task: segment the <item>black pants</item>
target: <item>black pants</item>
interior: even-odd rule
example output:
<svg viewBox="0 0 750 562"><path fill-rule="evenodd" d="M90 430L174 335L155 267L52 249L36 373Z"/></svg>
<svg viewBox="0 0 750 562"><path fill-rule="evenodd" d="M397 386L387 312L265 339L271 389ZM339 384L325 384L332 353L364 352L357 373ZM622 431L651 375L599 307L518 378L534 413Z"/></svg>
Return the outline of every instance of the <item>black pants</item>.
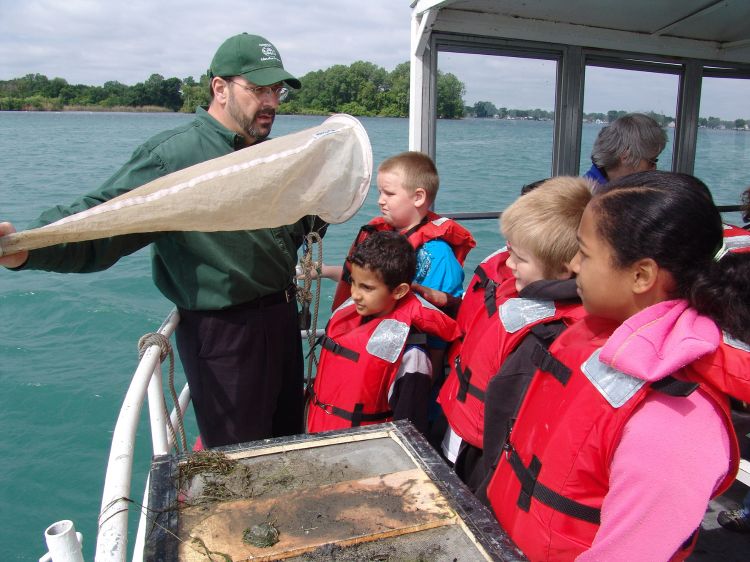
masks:
<svg viewBox="0 0 750 562"><path fill-rule="evenodd" d="M202 441L207 448L273 437L303 433L303 388L304 370L296 300L266 306L257 302L218 311L180 311L181 320L176 330L176 341L187 380Z"/></svg>

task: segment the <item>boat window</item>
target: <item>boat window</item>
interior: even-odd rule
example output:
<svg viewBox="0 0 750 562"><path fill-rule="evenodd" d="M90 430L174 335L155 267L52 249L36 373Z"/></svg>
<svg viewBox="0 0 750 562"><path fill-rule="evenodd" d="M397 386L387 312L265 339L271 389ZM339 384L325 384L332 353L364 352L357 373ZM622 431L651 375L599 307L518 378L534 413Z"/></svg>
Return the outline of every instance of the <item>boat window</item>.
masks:
<svg viewBox="0 0 750 562"><path fill-rule="evenodd" d="M750 97L750 79L710 77L704 77L702 83L694 174L705 182L710 188L718 205L739 205L741 193L750 185L750 113L747 102ZM725 220L736 223L741 220L739 213L725 214Z"/></svg>
<svg viewBox="0 0 750 562"><path fill-rule="evenodd" d="M678 75L644 71L587 65L585 77L584 100L584 118L582 126L580 172L583 173L591 167L591 149L599 131L609 122L625 113L634 112L644 113L654 118L667 129L669 139L666 147L659 157L657 168L663 170L670 170L672 166L672 155L679 80Z"/></svg>
<svg viewBox="0 0 750 562"><path fill-rule="evenodd" d="M441 187L440 209L463 212L504 209L518 196L523 185L551 176L557 63L553 60L495 55L439 52L438 71L442 74L454 74L465 87L463 98L466 106L466 115L462 120L438 119L436 127L436 158L445 190L462 196L445 201ZM487 228L497 237L497 224L493 221L476 221L471 228ZM438 92L438 115L441 107L440 91Z"/></svg>

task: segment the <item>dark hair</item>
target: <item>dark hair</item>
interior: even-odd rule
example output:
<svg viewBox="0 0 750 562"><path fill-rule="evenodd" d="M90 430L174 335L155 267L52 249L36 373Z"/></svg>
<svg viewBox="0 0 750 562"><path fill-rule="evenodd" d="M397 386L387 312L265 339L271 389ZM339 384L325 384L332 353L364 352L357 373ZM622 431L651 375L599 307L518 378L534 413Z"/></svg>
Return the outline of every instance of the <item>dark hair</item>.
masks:
<svg viewBox="0 0 750 562"><path fill-rule="evenodd" d="M520 195L524 195L532 191L544 183L550 178L546 178L538 180L533 182L523 185L521 189Z"/></svg>
<svg viewBox="0 0 750 562"><path fill-rule="evenodd" d="M690 189L697 189L707 200L713 204L713 198L710 190L704 182L697 178L687 174L677 173L655 170L648 170L627 175L609 183L597 186L596 194L602 194L614 189L624 187L648 187L669 189L669 187L675 184L676 178L679 178L679 183Z"/></svg>
<svg viewBox="0 0 750 562"><path fill-rule="evenodd" d="M691 306L701 313L710 317L725 331L744 342L750 342L750 308L747 296L750 292L750 254L727 253L718 262L714 258L723 245L723 227L720 215L705 184L696 178L686 174L657 171L647 171L627 176L609 184L591 200L591 209L597 216L597 231L612 248L616 267L625 267L642 258L652 258L658 265L671 273L675 283L673 297L687 299Z"/></svg>
<svg viewBox="0 0 750 562"><path fill-rule="evenodd" d="M379 231L371 234L361 242L347 259L351 263L377 273L385 284L392 290L402 283L411 284L416 272L416 257L415 250L405 236L393 231Z"/></svg>
<svg viewBox="0 0 750 562"><path fill-rule="evenodd" d="M750 187L748 187L743 193L741 197L742 203L742 220L746 223L750 223ZM745 227L746 229L750 224L746 224Z"/></svg>

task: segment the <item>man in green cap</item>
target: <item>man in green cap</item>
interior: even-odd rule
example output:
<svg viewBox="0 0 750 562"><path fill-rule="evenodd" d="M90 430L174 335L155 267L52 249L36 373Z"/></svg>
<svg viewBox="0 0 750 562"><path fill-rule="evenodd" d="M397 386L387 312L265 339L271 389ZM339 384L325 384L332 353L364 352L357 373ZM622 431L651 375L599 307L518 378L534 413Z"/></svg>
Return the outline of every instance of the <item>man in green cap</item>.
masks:
<svg viewBox="0 0 750 562"><path fill-rule="evenodd" d="M157 288L178 307L181 319L175 337L189 386L203 444L211 447L303 432L303 361L293 280L298 251L306 234L314 230L324 233L325 223L310 215L294 224L276 228L229 232L168 232L127 235L92 241L66 244L0 257L0 265L16 270L37 269L60 272L90 272L108 268L124 256L152 244L152 273ZM29 228L45 225L115 197L162 176L265 140L270 133L278 104L286 98L289 86L298 90L301 82L285 70L276 47L263 37L243 33L227 39L216 51L209 70L211 100L208 109L198 108L191 123L156 135L137 148L128 162L99 188L68 207L58 206L43 213ZM12 224L0 222L0 236L16 231Z"/></svg>

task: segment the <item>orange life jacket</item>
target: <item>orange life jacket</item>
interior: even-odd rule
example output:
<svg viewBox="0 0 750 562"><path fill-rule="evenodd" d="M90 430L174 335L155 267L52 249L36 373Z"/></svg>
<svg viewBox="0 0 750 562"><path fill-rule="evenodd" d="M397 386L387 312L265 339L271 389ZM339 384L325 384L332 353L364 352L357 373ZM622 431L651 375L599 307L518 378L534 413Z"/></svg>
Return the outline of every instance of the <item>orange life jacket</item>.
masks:
<svg viewBox="0 0 750 562"><path fill-rule="evenodd" d="M390 314L363 323L351 300L335 311L320 342L322 349L308 408L307 427L310 433L377 423L392 420L392 414L388 402L389 391L398 371L409 334L413 330L451 342L461 334L455 321L413 293L408 293Z"/></svg>
<svg viewBox="0 0 750 562"><path fill-rule="evenodd" d="M463 296L456 319L463 332L467 333L478 312L483 310L487 317L494 315L497 309L495 298L495 292L500 283L513 276L506 264L508 253L507 247L503 247L485 258L477 267Z"/></svg>
<svg viewBox="0 0 750 562"><path fill-rule="evenodd" d="M740 227L732 225L724 224L723 229L724 242L729 250L736 253L743 253L750 252L750 231Z"/></svg>
<svg viewBox="0 0 750 562"><path fill-rule="evenodd" d="M440 239L450 245L459 264L463 265L466 257L470 250L477 244L469 231L452 219L440 216L430 211L424 218L420 224L413 228L402 232L416 250L429 241ZM351 296L351 270L349 262L345 260L341 279L338 284L334 295L332 309L336 309ZM347 256L351 255L356 247L370 234L377 231L395 231L382 217L377 217L361 228Z"/></svg>
<svg viewBox="0 0 750 562"><path fill-rule="evenodd" d="M478 315L474 323L462 342L454 344L449 355L450 372L439 394L439 401L452 430L474 447L483 449L484 409L485 391L490 380L497 374L505 360L526 337L534 326L562 320L568 326L584 316L585 312L580 302L560 302L520 298L515 288L515 278L509 278L498 287L496 300L497 312L488 318Z"/></svg>
<svg viewBox="0 0 750 562"><path fill-rule="evenodd" d="M657 391L675 395L686 395L698 388L714 402L722 413L732 445L732 467L714 495L720 494L731 485L739 462L739 452L732 428L726 392L738 393L740 397L750 394L748 383L749 353L724 342L714 353L710 353L670 376L652 384L622 373L598 361L599 351L616 326L611 322L587 316L565 331L552 345L544 360L546 365L536 373L487 491L492 508L502 527L531 560L570 561L589 548L599 527L600 510L609 485L609 467L627 421L648 393ZM601 391L590 380L608 381ZM675 554L681 559L688 554L686 550Z"/></svg>

